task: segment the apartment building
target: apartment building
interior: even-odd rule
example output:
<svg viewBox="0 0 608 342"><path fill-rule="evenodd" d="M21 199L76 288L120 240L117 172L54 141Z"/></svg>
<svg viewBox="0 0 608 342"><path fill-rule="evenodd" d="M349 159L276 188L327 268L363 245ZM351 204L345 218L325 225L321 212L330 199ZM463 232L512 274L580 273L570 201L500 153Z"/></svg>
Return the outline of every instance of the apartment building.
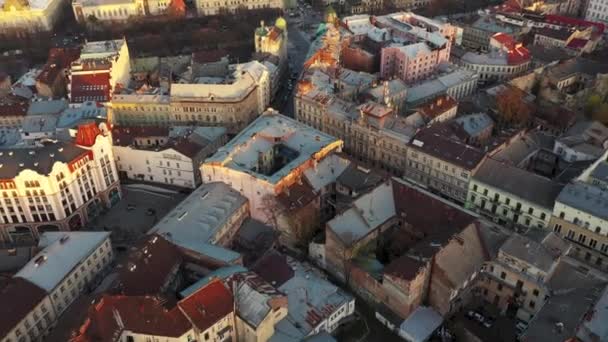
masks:
<svg viewBox="0 0 608 342"><path fill-rule="evenodd" d="M228 134L235 134L244 128L260 114L265 110L271 99L270 77L264 66L258 62L233 65L227 74L223 77L203 77L191 80L190 83L179 83L171 85L171 101L170 105L171 121L177 124L186 125L194 123L207 126L223 126L228 128Z"/></svg>
<svg viewBox="0 0 608 342"><path fill-rule="evenodd" d="M593 267L604 270L608 269L608 217L606 209L608 202L608 190L597 185L577 181L566 185L557 198L555 204L549 224L549 228L559 235L572 242L573 246L572 255ZM596 179L600 181L605 178L605 174L608 169L604 160L592 172L590 177L591 183Z"/></svg>
<svg viewBox="0 0 608 342"><path fill-rule="evenodd" d="M120 199L120 186L112 149L111 135L104 124L89 123L79 127L74 142L54 142L23 148L11 148L0 151L0 173L1 177L0 188L3 199L0 209L0 241L26 241L38 238L43 231L78 230L88 221L99 214L103 207L109 207Z"/></svg>
<svg viewBox="0 0 608 342"><path fill-rule="evenodd" d="M122 178L160 183L193 189L201 183L199 167L205 159L217 151L227 140L225 127L185 127L175 126L170 128L164 127L116 127L112 128L113 151L119 175Z"/></svg>
<svg viewBox="0 0 608 342"><path fill-rule="evenodd" d="M72 3L72 9L77 22L79 23L96 22L127 22L129 18L133 17L152 16L166 14L172 6L179 6L180 2L183 7L183 1L167 0L124 0L111 2L95 0L77 0Z"/></svg>
<svg viewBox="0 0 608 342"><path fill-rule="evenodd" d="M201 172L203 179L203 183L218 182L224 182L239 192L249 200L252 218L265 222L273 222L272 208L268 208L274 198L298 181L303 172L315 165L334 153L341 151L343 145L342 141L280 114L272 110L268 110L237 135L227 144L221 148L201 166ZM285 229L289 233L289 225L280 225Z"/></svg>
<svg viewBox="0 0 608 342"><path fill-rule="evenodd" d="M286 296L288 304L286 315L274 327L274 333L268 342L277 342L293 340L305 340L309 337L323 332L332 333L337 329L342 320L354 314L355 306L355 298L330 282L318 270L308 263L299 261L293 258L274 251L269 251L253 265L252 270ZM285 315L284 311L278 310L277 315Z"/></svg>
<svg viewBox="0 0 608 342"><path fill-rule="evenodd" d="M140 341L165 340L178 342L199 341L212 341L235 342L236 338L234 298L229 289L220 281L214 281L189 296L176 302L162 295L148 296L128 296L108 294L104 294L90 304L84 315L77 317L73 323L65 327L62 335L67 337L85 341L100 340Z"/></svg>
<svg viewBox="0 0 608 342"><path fill-rule="evenodd" d="M0 300L3 304L0 308L0 313L3 318L0 323L0 341L5 342L20 341L36 341L44 338L50 328L55 324L56 318L56 314L47 292L37 285L23 278L17 277L13 277L4 281L0 288Z"/></svg>
<svg viewBox="0 0 608 342"><path fill-rule="evenodd" d="M124 126L167 126L171 125L172 121L170 114L170 96L167 94L117 94L115 93L108 108L110 112L110 119L113 124Z"/></svg>
<svg viewBox="0 0 608 342"><path fill-rule="evenodd" d="M539 228L544 228L548 226L552 215L555 201L564 186L552 180L515 166L505 160L499 160L489 157L484 160L472 176L467 197L466 206L503 225L520 226L526 228L534 227Z"/></svg>
<svg viewBox="0 0 608 342"><path fill-rule="evenodd" d="M425 79L436 71L439 64L449 61L451 47L455 36L454 27L408 12L401 12L374 18L374 25L381 29L388 29L392 42L381 50L380 73L382 78L387 79L397 77L408 83L413 83Z"/></svg>
<svg viewBox="0 0 608 342"><path fill-rule="evenodd" d="M107 270L114 257L110 240L110 233L106 232L47 232L42 235L39 242L39 247L45 248L39 253L14 276L28 280L44 289L49 295L55 312L58 318L82 292L88 289L88 286L102 280L98 276Z"/></svg>
<svg viewBox="0 0 608 342"><path fill-rule="evenodd" d="M108 232L47 232L41 236L38 246L42 250L1 287L2 310L8 310L0 325L0 342L21 341L38 341L44 338L56 324L58 319L83 292L88 291L101 280L100 276L107 270L114 257Z"/></svg>
<svg viewBox="0 0 608 342"><path fill-rule="evenodd" d="M604 2L600 0L591 0L587 3L584 15L586 20L598 22L605 24L608 24L608 5Z"/></svg>
<svg viewBox="0 0 608 342"><path fill-rule="evenodd" d="M109 102L117 86L125 87L129 84L130 76L130 61L129 52L126 40L124 38L119 40L114 40L91 42L85 43L81 50L80 56L76 61L72 62L68 76L69 80L68 85L68 97L71 103L81 103L89 101L100 102Z"/></svg>
<svg viewBox="0 0 608 342"><path fill-rule="evenodd" d="M448 197L457 202L462 203L466 202L469 184L473 175L481 164L485 156L484 152L472 146L466 144L445 134L441 127L431 127L416 134L407 149L407 167L405 171L405 177L436 192Z"/></svg>
<svg viewBox="0 0 608 342"><path fill-rule="evenodd" d="M51 31L55 25L62 16L62 10L65 2L60 0L26 1L26 2L14 0L5 0L0 5L2 9L0 12L0 38L4 35L9 36L14 36L21 32L30 32L34 33L40 31Z"/></svg>
<svg viewBox="0 0 608 342"><path fill-rule="evenodd" d="M467 52L458 59L459 64L468 69L477 72L481 82L502 81L507 80L522 74L529 69L531 61L531 57L529 52L521 43L517 43L512 37L502 33L497 33L490 38L489 52L485 53Z"/></svg>
<svg viewBox="0 0 608 342"><path fill-rule="evenodd" d="M229 13L234 13L238 10L243 9L251 10L272 8L273 9L281 9L285 8L284 2L279 0L262 0L248 1L240 0L236 1L220 0L196 0L195 3L196 9L199 16L210 16L228 12Z"/></svg>
<svg viewBox="0 0 608 342"><path fill-rule="evenodd" d="M570 244L553 233L549 233L539 242L518 234L513 235L501 246L495 259L485 265L478 283L479 288L484 299L488 302L492 303L503 313L514 314L518 319L529 322L542 307L551 293L549 282L562 258L569 252Z"/></svg>

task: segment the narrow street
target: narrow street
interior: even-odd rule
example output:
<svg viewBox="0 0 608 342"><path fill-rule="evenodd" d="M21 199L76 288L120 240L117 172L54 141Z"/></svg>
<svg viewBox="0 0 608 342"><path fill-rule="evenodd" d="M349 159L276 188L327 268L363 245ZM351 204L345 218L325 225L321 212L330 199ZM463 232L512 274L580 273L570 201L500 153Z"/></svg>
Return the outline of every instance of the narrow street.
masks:
<svg viewBox="0 0 608 342"><path fill-rule="evenodd" d="M301 72L309 50L311 43L306 33L302 32L300 27L311 27L316 30L320 19L318 14L311 11L302 9L299 16L295 18L286 18L288 22L288 53L290 70L289 76L295 75L299 78ZM297 79L293 81L286 82L284 87L282 87L277 95L275 102L280 104L277 109L285 115L290 117L294 117L294 106L293 95Z"/></svg>

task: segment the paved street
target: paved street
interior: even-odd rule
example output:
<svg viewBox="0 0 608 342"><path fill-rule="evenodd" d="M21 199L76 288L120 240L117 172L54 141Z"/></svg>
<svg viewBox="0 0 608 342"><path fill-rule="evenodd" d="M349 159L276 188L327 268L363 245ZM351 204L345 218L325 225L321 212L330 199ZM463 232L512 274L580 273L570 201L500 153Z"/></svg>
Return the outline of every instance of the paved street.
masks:
<svg viewBox="0 0 608 342"><path fill-rule="evenodd" d="M299 26L305 27L307 26L311 27L315 30L319 23L320 19L319 15L310 10L301 10L299 17L293 18L287 18L288 22L288 52L290 68L290 74L296 73L299 77L304 63L310 47L310 41L307 34L301 30ZM283 87L277 96L278 99L286 98L287 100L282 102L283 106L278 109L284 114L290 117L294 117L294 110L293 93L295 89L295 83L293 88Z"/></svg>

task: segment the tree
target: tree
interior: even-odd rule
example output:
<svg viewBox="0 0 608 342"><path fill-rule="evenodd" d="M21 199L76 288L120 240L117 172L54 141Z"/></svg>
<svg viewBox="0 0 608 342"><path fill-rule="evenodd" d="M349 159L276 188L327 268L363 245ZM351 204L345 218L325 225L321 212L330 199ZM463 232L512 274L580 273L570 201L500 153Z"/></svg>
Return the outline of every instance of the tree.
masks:
<svg viewBox="0 0 608 342"><path fill-rule="evenodd" d="M525 102L523 98L525 94L523 91L513 87L508 87L499 93L496 99L497 111L498 111L499 121L502 125L514 125L521 126L526 124L530 119L531 113L531 109L529 104Z"/></svg>
<svg viewBox="0 0 608 342"><path fill-rule="evenodd" d="M603 102L605 103L600 104L597 109L593 112L592 117L593 119L598 121L604 124L604 125L608 125L608 102Z"/></svg>
<svg viewBox="0 0 608 342"><path fill-rule="evenodd" d="M596 94L592 94L587 98L584 109L585 110L585 114L592 117L596 110L598 110L602 104L602 99L600 95Z"/></svg>
<svg viewBox="0 0 608 342"><path fill-rule="evenodd" d="M272 194L267 194L262 197L261 201L262 205L261 210L264 214L266 218L266 222L265 223L272 227L276 231L280 232L279 226L279 222L282 210L281 207Z"/></svg>
<svg viewBox="0 0 608 342"><path fill-rule="evenodd" d="M320 227L320 218L319 211L311 204L310 204L295 211L291 211L284 207L282 213L286 216L289 227L295 238L297 243L306 248L314 236L314 235Z"/></svg>

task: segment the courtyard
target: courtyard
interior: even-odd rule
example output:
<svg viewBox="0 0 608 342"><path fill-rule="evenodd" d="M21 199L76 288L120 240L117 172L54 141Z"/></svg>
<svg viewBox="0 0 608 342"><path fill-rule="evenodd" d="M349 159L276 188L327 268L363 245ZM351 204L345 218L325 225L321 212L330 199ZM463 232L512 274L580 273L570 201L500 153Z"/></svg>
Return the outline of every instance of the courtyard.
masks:
<svg viewBox="0 0 608 342"><path fill-rule="evenodd" d="M130 184L122 187L122 199L113 207L107 211L102 213L88 224L89 230L103 230L112 232L112 239L115 246L129 246L152 227L165 215L184 199L188 195L178 191L167 189L162 187L140 184Z"/></svg>

